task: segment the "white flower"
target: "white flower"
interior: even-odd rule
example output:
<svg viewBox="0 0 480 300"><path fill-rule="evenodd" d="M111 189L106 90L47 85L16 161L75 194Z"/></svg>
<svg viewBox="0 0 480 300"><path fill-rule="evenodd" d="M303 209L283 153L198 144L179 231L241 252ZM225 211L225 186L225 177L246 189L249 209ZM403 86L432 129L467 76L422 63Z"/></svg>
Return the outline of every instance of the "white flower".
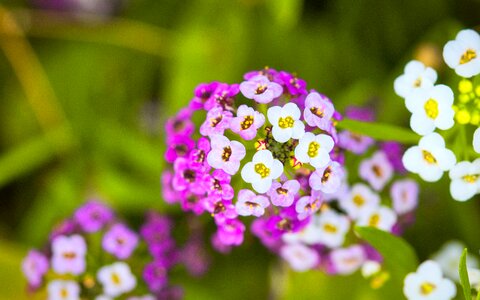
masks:
<svg viewBox="0 0 480 300"><path fill-rule="evenodd" d="M462 253L465 248L465 245L458 241L449 241L443 245L437 253L432 256L432 259L437 262L442 270L446 277L459 282L459 275L458 270L460 259ZM477 268L479 263L477 258L467 254L467 267L473 268Z"/></svg>
<svg viewBox="0 0 480 300"><path fill-rule="evenodd" d="M106 296L116 297L124 293L130 292L135 288L137 283L135 277L131 272L130 268L126 263L122 262L117 262L110 265L100 268L97 274L97 278L99 282L103 285L103 291Z"/></svg>
<svg viewBox="0 0 480 300"><path fill-rule="evenodd" d="M105 295L101 295L99 296L98 296L94 299L97 300L114 300L110 297Z"/></svg>
<svg viewBox="0 0 480 300"><path fill-rule="evenodd" d="M439 180L442 176L444 171L450 170L456 164L456 158L453 152L445 148L445 143L443 138L437 133L432 133L421 138L418 146L411 147L403 154L402 162L407 170L413 173L419 174L422 179L429 182L434 182Z"/></svg>
<svg viewBox="0 0 480 300"><path fill-rule="evenodd" d="M321 168L328 164L330 160L329 152L333 149L334 145L333 139L329 135L323 134L316 135L316 137L313 133L309 132L303 135L300 139L298 144L295 149L295 155L296 159L303 163L310 163L313 167L317 168Z"/></svg>
<svg viewBox="0 0 480 300"><path fill-rule="evenodd" d="M304 135L305 131L305 126L303 122L299 120L301 114L300 110L296 104L291 102L286 104L282 107L276 106L269 108L267 112L268 119L273 126L272 132L273 138L277 141L281 143L286 143L290 138L299 139Z"/></svg>
<svg viewBox="0 0 480 300"><path fill-rule="evenodd" d="M80 299L80 289L79 285L75 282L70 280L54 280L49 283L47 288L48 294L48 300L75 300Z"/></svg>
<svg viewBox="0 0 480 300"><path fill-rule="evenodd" d="M480 191L480 158L472 162L464 161L458 163L450 170L449 175L452 180L450 186L450 192L453 198L458 201L465 201L471 198Z"/></svg>
<svg viewBox="0 0 480 300"><path fill-rule="evenodd" d="M344 242L345 236L348 231L350 227L350 222L348 218L341 214L339 214L332 210L328 210L323 212L322 212L320 216L317 221L318 233L318 241L326 246L331 248L335 248L341 246Z"/></svg>
<svg viewBox="0 0 480 300"><path fill-rule="evenodd" d="M358 245L353 245L347 248L341 248L335 249L330 252L330 261L332 265L335 272L339 274L348 275L353 273L359 269L363 264L366 260L366 255L365 251L362 246Z"/></svg>
<svg viewBox="0 0 480 300"><path fill-rule="evenodd" d="M280 255L290 264L291 268L297 271L306 271L315 267L319 262L319 254L314 250L304 245L300 244L285 244L280 250Z"/></svg>
<svg viewBox="0 0 480 300"><path fill-rule="evenodd" d="M436 262L428 260L420 265L415 273L410 273L405 277L403 291L408 300L446 300L453 299L456 294L456 287L453 282L448 279L443 278L443 275L440 267Z"/></svg>
<svg viewBox="0 0 480 300"><path fill-rule="evenodd" d="M248 183L252 183L252 187L259 193L263 193L267 192L270 188L272 184L272 180L278 178L283 172L283 164L278 160L273 158L272 153L268 150L259 150L253 157L252 162L248 162L242 169L241 176L244 181Z"/></svg>
<svg viewBox="0 0 480 300"><path fill-rule="evenodd" d="M413 131L414 131L420 135L425 135L432 132L437 128L444 130L451 128L454 124L454 115L455 113L452 107L454 96L452 91L447 85L437 85L428 89L418 89L411 93L405 100L406 107L412 114L410 121L410 125Z"/></svg>
<svg viewBox="0 0 480 300"><path fill-rule="evenodd" d="M422 88L429 88L433 86L437 79L437 74L435 70L429 67L426 67L421 61L412 60L405 66L404 70L404 74L400 75L394 82L394 89L397 95L401 97L405 98L412 92L417 89Z"/></svg>
<svg viewBox="0 0 480 300"><path fill-rule="evenodd" d="M376 193L371 190L369 186L364 184L358 183L353 185L349 193L340 199L339 204L341 208L345 210L352 219L356 219L366 211L367 211L378 206L380 202L380 197Z"/></svg>
<svg viewBox="0 0 480 300"><path fill-rule="evenodd" d="M387 207L383 206L378 206L380 207L372 208L367 211L362 212L357 221L357 225L374 227L386 231L390 231L397 220L397 217L393 210Z"/></svg>
<svg viewBox="0 0 480 300"><path fill-rule="evenodd" d="M471 287L477 290L477 292L480 288L480 270L476 268L473 268L467 267L467 270L470 283Z"/></svg>
<svg viewBox="0 0 480 300"><path fill-rule="evenodd" d="M367 260L362 266L361 271L362 275L364 278L368 278L378 273L381 269L381 265L379 262L371 260Z"/></svg>
<svg viewBox="0 0 480 300"><path fill-rule="evenodd" d="M473 145L474 151L480 154L480 127L479 127L475 130L473 138Z"/></svg>
<svg viewBox="0 0 480 300"><path fill-rule="evenodd" d="M456 39L447 43L443 50L443 56L446 63L450 68L453 68L458 75L468 78L476 75L480 73L480 35L472 29L461 30L457 35Z"/></svg>

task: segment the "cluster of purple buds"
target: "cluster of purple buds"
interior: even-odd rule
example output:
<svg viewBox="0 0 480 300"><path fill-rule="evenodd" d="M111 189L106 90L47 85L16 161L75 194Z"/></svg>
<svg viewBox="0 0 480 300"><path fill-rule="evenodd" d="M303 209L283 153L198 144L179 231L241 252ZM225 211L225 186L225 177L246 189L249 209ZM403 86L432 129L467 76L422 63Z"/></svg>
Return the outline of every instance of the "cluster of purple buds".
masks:
<svg viewBox="0 0 480 300"><path fill-rule="evenodd" d="M42 250L31 250L22 263L22 270L27 280L30 292L36 292L45 287L48 295L48 299L115 299L120 296L124 299L177 299L182 297L181 287L170 285L168 278L170 270L176 265L189 262L182 257L192 255L189 244L183 248L178 247L171 234L173 225L170 219L155 213L149 213L138 234L115 216L111 209L99 201L91 200L76 210L71 218L65 220L51 232L49 241Z"/></svg>

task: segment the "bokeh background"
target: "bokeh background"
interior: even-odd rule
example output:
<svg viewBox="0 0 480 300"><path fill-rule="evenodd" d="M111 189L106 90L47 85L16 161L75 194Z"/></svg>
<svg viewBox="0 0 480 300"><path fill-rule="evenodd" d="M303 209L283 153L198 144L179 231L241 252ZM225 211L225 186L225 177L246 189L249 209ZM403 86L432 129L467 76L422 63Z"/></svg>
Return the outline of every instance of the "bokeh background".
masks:
<svg viewBox="0 0 480 300"><path fill-rule="evenodd" d="M245 72L267 66L295 72L312 87L330 96L340 111L349 105L367 105L375 109L379 121L408 127L408 116L402 100L393 93L393 81L408 60L416 58L436 68L442 81L455 87L458 81L441 61L441 48L459 29L467 27L480 29L480 0L411 0L397 1L375 0L338 1L290 0L183 0L1 0L0 9L0 299L25 299L25 282L21 276L19 264L29 247L41 247L51 228L89 197L99 196L135 224L149 208L181 216L177 208L166 206L161 200L159 178L163 165L163 123L167 117L189 101L196 84L215 80L238 83ZM209 273L201 278L190 278L181 269L173 281L186 286L186 299L386 299L402 299L401 291L371 290L367 282L358 275L330 278L318 272L293 274L250 237L244 245L229 255L214 254ZM423 184L416 224L406 232L406 238L415 248L420 259L425 259L450 238L463 240L475 254L480 247L480 206L475 199L465 203L454 202L449 197L447 180L434 184Z"/></svg>

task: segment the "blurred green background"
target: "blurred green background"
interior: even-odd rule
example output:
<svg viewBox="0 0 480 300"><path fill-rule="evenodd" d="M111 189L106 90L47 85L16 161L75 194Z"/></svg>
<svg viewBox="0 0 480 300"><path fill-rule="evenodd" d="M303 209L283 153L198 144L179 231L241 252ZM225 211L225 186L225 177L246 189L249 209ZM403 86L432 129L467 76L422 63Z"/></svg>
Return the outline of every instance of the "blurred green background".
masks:
<svg viewBox="0 0 480 300"><path fill-rule="evenodd" d="M330 96L339 110L353 104L374 106L380 121L407 126L409 117L401 99L393 94L393 79L401 73L405 63L412 58L420 59L439 70L440 81L454 85L458 82L441 61L441 48L459 29L467 27L479 29L480 1L410 0L401 1L369 0L346 1L254 0L213 1L203 0L132 0L128 1L88 0L49 0L25 1L1 0L0 6L0 299L26 299L19 263L29 247L41 247L51 227L69 214L89 196L100 196L127 218L138 218L149 208L179 214L176 207L167 207L161 202L159 178L163 165L163 123L167 117L190 100L194 88L198 83L212 81L239 82L245 72L266 66L295 72L314 88ZM245 245L228 256L215 255L211 270L204 278L191 279L181 275L173 280L186 286L186 299L386 299L402 299L401 291L384 288L374 292L360 276L329 278L317 272L302 274L291 274L250 237ZM450 238L462 239L477 254L480 247L480 208L477 202L457 203L450 199L446 180L436 185L424 184L416 225L407 231L406 238L415 248L420 258L424 259ZM75 3L73 7L58 9L63 2Z"/></svg>

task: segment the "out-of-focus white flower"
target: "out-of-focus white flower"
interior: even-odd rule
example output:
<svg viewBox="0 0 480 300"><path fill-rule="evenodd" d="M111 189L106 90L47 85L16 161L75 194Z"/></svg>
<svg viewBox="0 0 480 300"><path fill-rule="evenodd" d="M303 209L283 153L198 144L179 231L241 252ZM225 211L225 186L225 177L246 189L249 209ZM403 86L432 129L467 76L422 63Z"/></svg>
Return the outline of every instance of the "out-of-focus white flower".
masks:
<svg viewBox="0 0 480 300"><path fill-rule="evenodd" d="M283 259L284 259L290 264L291 268L297 271L306 271L313 268L318 264L320 259L318 253L314 250L307 246L300 244L286 244L281 248L280 253Z"/></svg>
<svg viewBox="0 0 480 300"><path fill-rule="evenodd" d="M418 268L416 272L408 274L405 279L403 291L408 300L449 300L454 298L456 294L456 286L451 280L443 278L443 275L440 266L435 262L430 260L421 264Z"/></svg>
<svg viewBox="0 0 480 300"><path fill-rule="evenodd" d="M429 67L426 67L421 61L412 60L405 66L404 70L404 74L400 75L394 82L394 89L397 95L401 97L405 98L411 93L415 90L421 88L429 88L433 86L437 79L437 74L435 70Z"/></svg>
<svg viewBox="0 0 480 300"><path fill-rule="evenodd" d="M397 220L396 214L389 208L385 206L380 206L378 207L372 208L366 211L362 212L357 221L357 225L374 227L386 231L390 231Z"/></svg>
<svg viewBox="0 0 480 300"><path fill-rule="evenodd" d="M472 162L464 161L458 163L450 170L449 175L451 179L450 190L452 196L455 200L460 201L465 201L471 198L480 191L480 158Z"/></svg>
<svg viewBox="0 0 480 300"><path fill-rule="evenodd" d="M480 127L475 130L473 138L473 147L476 152L480 154Z"/></svg>
<svg viewBox="0 0 480 300"><path fill-rule="evenodd" d="M480 36L476 31L469 29L460 31L457 35L456 39L448 42L443 49L443 56L446 63L450 68L453 68L458 75L468 78L476 75L480 73Z"/></svg>
<svg viewBox="0 0 480 300"><path fill-rule="evenodd" d="M380 202L380 197L367 186L367 185L360 183L356 183L351 189L349 193L340 199L339 203L340 207L346 211L349 216L353 219L357 219L362 213L378 206Z"/></svg>
<svg viewBox="0 0 480 300"><path fill-rule="evenodd" d="M379 262L371 260L367 260L362 266L361 271L363 277L368 278L378 273L381 269L381 265Z"/></svg>
<svg viewBox="0 0 480 300"><path fill-rule="evenodd" d="M122 294L132 291L136 287L137 283L135 276L131 272L130 267L126 263L122 262L116 262L111 265L105 266L99 269L97 276L98 280L103 286L103 291L106 296L116 297Z"/></svg>
<svg viewBox="0 0 480 300"><path fill-rule="evenodd" d="M54 280L49 283L47 287L48 295L48 300L76 300L80 299L80 289L79 284L75 282L70 280Z"/></svg>
<svg viewBox="0 0 480 300"><path fill-rule="evenodd" d="M432 256L432 259L438 263L446 277L459 282L459 275L458 270L460 259L462 253L465 248L465 245L458 241L453 240L445 243L439 250L439 251ZM473 268L477 268L479 264L478 260L475 256L467 255L467 267Z"/></svg>

